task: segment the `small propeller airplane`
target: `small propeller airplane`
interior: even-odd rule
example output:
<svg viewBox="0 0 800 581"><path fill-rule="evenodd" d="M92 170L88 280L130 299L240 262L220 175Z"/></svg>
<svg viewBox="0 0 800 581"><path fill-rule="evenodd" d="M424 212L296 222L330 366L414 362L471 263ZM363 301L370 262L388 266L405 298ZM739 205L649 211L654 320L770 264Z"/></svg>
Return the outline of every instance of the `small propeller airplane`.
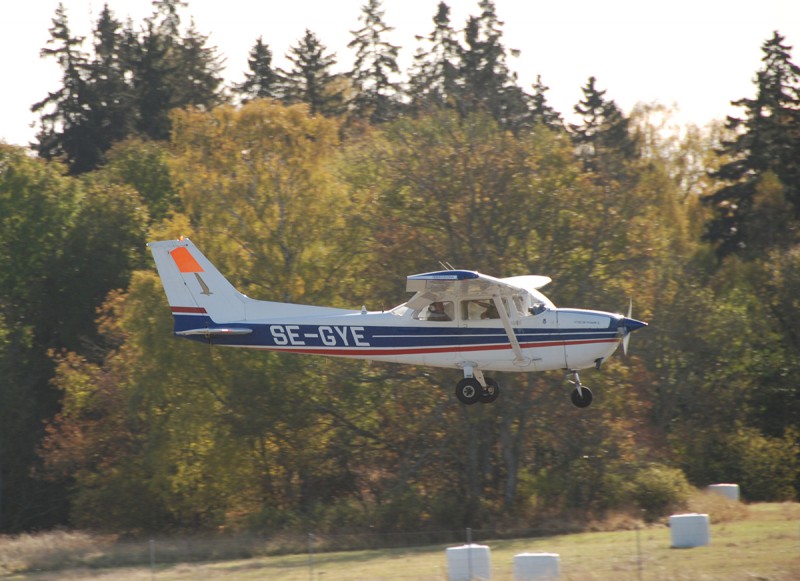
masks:
<svg viewBox="0 0 800 581"><path fill-rule="evenodd" d="M256 300L238 292L188 238L149 243L173 316L175 336L217 345L460 369L464 373L454 392L463 404L492 403L501 392L498 383L483 372L525 372L565 369L575 386L571 394L572 404L583 409L592 403L592 391L581 383L578 371L590 367L600 368L621 343L626 353L630 334L648 324L631 318L630 307L627 316L600 311L558 308L538 290L552 281L549 277L532 275L498 278L467 270L446 270L407 276L407 291L415 293L410 300L388 311L352 310Z"/></svg>

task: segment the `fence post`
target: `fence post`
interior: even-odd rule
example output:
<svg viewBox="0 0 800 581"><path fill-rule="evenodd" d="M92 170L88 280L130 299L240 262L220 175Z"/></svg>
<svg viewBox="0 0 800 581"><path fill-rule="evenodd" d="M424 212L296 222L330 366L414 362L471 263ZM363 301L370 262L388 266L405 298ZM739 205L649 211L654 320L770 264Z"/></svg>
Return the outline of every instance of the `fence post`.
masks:
<svg viewBox="0 0 800 581"><path fill-rule="evenodd" d="M313 549L314 536L312 533L308 533L308 557L309 577L309 581L313 581L314 573L314 547Z"/></svg>
<svg viewBox="0 0 800 581"><path fill-rule="evenodd" d="M636 531L637 554L637 558L638 580L642 581L643 577L643 560L641 540L641 526L637 524Z"/></svg>
<svg viewBox="0 0 800 581"><path fill-rule="evenodd" d="M472 581L473 577L473 573L471 553L472 537L472 529L467 526L466 531L467 546L468 568L468 573L469 581Z"/></svg>
<svg viewBox="0 0 800 581"><path fill-rule="evenodd" d="M155 542L152 537L149 541L149 551L151 574L151 581L155 579Z"/></svg>

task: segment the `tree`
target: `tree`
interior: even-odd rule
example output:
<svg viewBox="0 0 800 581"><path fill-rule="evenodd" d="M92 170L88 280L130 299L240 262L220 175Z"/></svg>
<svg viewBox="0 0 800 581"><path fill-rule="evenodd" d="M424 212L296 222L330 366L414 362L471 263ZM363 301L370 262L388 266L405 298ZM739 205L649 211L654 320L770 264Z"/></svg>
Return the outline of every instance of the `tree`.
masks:
<svg viewBox="0 0 800 581"><path fill-rule="evenodd" d="M654 169L643 173L635 189L606 193L576 158L568 136L539 126L518 136L504 129L486 110L463 118L454 111L441 111L391 123L373 143L352 148L349 179L360 188L371 188L374 228L369 244L388 281L373 290L383 301L399 293L394 281L411 272L435 270L440 261L504 276L522 272L547 272L559 285L554 298L565 304L607 304L609 310L619 310L635 287L639 312L645 312L686 256L679 254L686 242L675 237L686 232L678 198L666 175ZM476 509L479 505L512 512L525 502L525 490L570 507L606 508L625 496L614 478L630 463L645 463L650 450L633 442L630 433L644 434L650 372L637 362L624 366L615 361L604 375L593 376L604 399L603 418L586 419L576 431L582 434L580 441L563 442L557 426L575 420L563 406L563 376L509 375L501 378L506 388L493 409L439 410L426 399L430 414L447 414L455 423L448 434L426 439L440 463L437 467L464 511L448 507L452 522L491 518ZM430 384L452 386L453 373L426 371ZM423 468L412 477L424 482L427 490L444 484ZM395 383L405 385L409 372L388 370ZM531 423L527 414L534 408L537 420ZM539 481L542 487L531 492L531 483Z"/></svg>
<svg viewBox="0 0 800 581"><path fill-rule="evenodd" d="M57 408L58 398L49 382L52 375L52 365L47 357L47 350L57 346L60 329L55 323L62 310L58 276L63 273L63 233L71 228L76 209L78 193L75 182L64 176L64 168L55 163L49 165L38 159L30 158L22 149L0 144L0 297L0 318L5 324L0 345L0 364L4 368L0 383L0 470L3 480L0 496L0 530L11 532L52 526L64 520L65 491L63 487L37 481L31 472L36 460L35 451L42 434L42 420L51 417Z"/></svg>
<svg viewBox="0 0 800 581"><path fill-rule="evenodd" d="M796 243L797 239L793 234L787 238L758 241L759 230L771 217L761 215L760 209L767 209L775 203L764 205L759 202L761 183L769 178L770 173L777 177L783 191L778 194L778 203L785 206L795 221L800 217L800 136L800 68L790 60L790 47L784 44L784 37L776 32L762 45L764 67L756 75L756 98L735 100L733 104L744 109L744 118L729 117L726 126L733 134L733 138L722 143L719 153L732 158L716 171L713 177L725 184L703 200L714 208L714 217L707 223L706 238L715 244L719 258L735 253L753 257L772 247Z"/></svg>
<svg viewBox="0 0 800 581"><path fill-rule="evenodd" d="M459 94L459 62L461 49L450 22L450 7L444 2L439 2L437 12L433 19L434 29L427 38L428 50L422 48L418 49L414 57L414 64L410 75L408 92L414 109L418 110L436 107L454 106Z"/></svg>
<svg viewBox="0 0 800 581"><path fill-rule="evenodd" d="M537 123L554 130L564 130L563 120L560 114L548 104L545 93L550 89L542 83L541 75L537 75L536 83L533 85L534 93L530 99L531 105L531 118L533 126Z"/></svg>
<svg viewBox="0 0 800 581"><path fill-rule="evenodd" d="M48 353L66 348L82 350L96 358L104 351L93 323L95 311L110 289L127 286L129 275L140 257L139 242L144 236L145 220L141 200L128 188L113 187L98 180L81 181L63 175L64 167L28 157L22 149L7 147L0 149L0 212L2 219L0 247L0 317L11 330L2 336L0 363L7 372L0 383L0 467L3 471L2 510L0 526L7 531L51 526L64 520L63 508L66 492L62 485L33 480L36 447L42 435L42 422L52 417L59 405L59 396L51 384L53 365Z"/></svg>
<svg viewBox="0 0 800 581"><path fill-rule="evenodd" d="M135 189L138 195L145 203L151 223L157 223L173 212L180 212L182 208L180 199L168 166L169 156L168 145L161 142L131 138L114 145L106 154L106 164L99 172L107 182L117 185L126 185Z"/></svg>
<svg viewBox="0 0 800 581"><path fill-rule="evenodd" d="M783 430L796 425L800 411L795 404L797 389L787 378L797 373L800 349L792 310L797 286L792 271L796 268L798 243L800 238L800 166L797 161L800 150L800 68L791 62L790 49L777 31L763 45L763 68L756 74L756 96L752 99L741 99L732 103L744 109L741 117L729 117L726 126L732 137L723 141L718 153L724 162L710 175L719 185L702 200L712 208L713 216L707 221L704 238L713 244L719 261L719 276L738 281L742 287L752 289L756 308L761 312L766 326L756 336L751 363L752 384L758 388L748 391L748 422L772 437L783 437Z"/></svg>
<svg viewBox="0 0 800 581"><path fill-rule="evenodd" d="M158 11L146 21L146 31L139 37L130 26L122 27L107 6L102 11L93 33L94 51L92 55L81 53L82 37L72 38L63 4L59 4L48 44L55 47L43 49L42 56L56 58L63 72L61 88L33 106L32 110L41 114L36 150L44 159L65 159L72 175L94 170L105 162L105 154L111 146L136 132L151 138L165 140L169 134L168 110L188 106L212 107L223 100L219 87L221 66L213 48L206 47L207 37L200 35L191 24L184 36L180 36L178 9L186 4L175 0L153 2Z"/></svg>
<svg viewBox="0 0 800 581"><path fill-rule="evenodd" d="M383 224L376 230L377 252L386 253L384 260L398 281L416 268L435 269L441 260L456 265L460 263L479 270L496 272L505 262L526 253L524 241L530 234L532 227L530 210L537 204L530 199L534 185L524 160L529 159L531 142L514 138L503 130L487 111L463 118L453 111L441 110L416 120L404 119L386 129L386 139L373 146L377 160L356 162L381 173L372 178L381 193L377 205L384 210L375 218ZM430 262L420 262L420 255Z"/></svg>
<svg viewBox="0 0 800 581"><path fill-rule="evenodd" d="M312 31L306 30L304 37L290 50L286 57L295 66L289 71L280 71L281 76L285 79L285 87L283 93L284 100L287 104L306 103L311 113L334 116L342 112L344 104L344 92L331 70L336 61L335 54L325 54L326 48Z"/></svg>
<svg viewBox="0 0 800 581"><path fill-rule="evenodd" d="M179 8L187 4L178 0L154 0L153 4L156 10L152 16L145 20L145 28L135 48L135 59L133 75L137 106L137 130L143 135L156 140L168 140L170 130L169 113L172 109L190 106L212 107L224 101L219 89L222 81L220 74L222 67L215 48L207 46L207 37L198 33L192 23L183 37L181 37Z"/></svg>
<svg viewBox="0 0 800 581"><path fill-rule="evenodd" d="M661 164L679 189L681 201L693 205L712 190L715 184L709 174L725 160L714 153L714 149L720 142L724 130L720 122L713 122L703 127L692 124L681 124L675 117L676 112L675 108L656 103L640 103L635 106L629 116L629 129L637 146L637 158ZM696 240L700 239L704 213L699 205L696 210L690 213L694 223L693 230L697 233Z"/></svg>
<svg viewBox="0 0 800 581"><path fill-rule="evenodd" d="M106 4L94 29L94 58L88 63L89 77L89 90L91 91L93 104L90 109L91 126L97 131L96 142L103 156L99 162L105 162L105 153L113 144L122 140L133 132L135 120L135 107L133 101L132 87L126 77L130 70L123 47L124 36L120 30L122 25L114 16Z"/></svg>
<svg viewBox="0 0 800 581"><path fill-rule="evenodd" d="M72 174L80 173L96 166L100 161L101 153L94 137L87 114L90 94L88 87L87 72L87 55L79 50L83 42L83 37L72 37L65 8L60 2L55 15L47 44L56 46L42 49L41 57L54 57L62 70L62 87L31 107L33 113L41 113L41 127L37 135L37 142L34 147L39 155L46 159L55 159L64 158Z"/></svg>
<svg viewBox="0 0 800 581"><path fill-rule="evenodd" d="M636 157L636 145L629 132L629 121L613 100L605 99L606 91L597 89L596 78L592 76L588 80L587 85L582 88L584 98L574 107L575 113L581 116L582 123L569 125L573 138L578 150L578 154L589 169L597 171L604 168L612 174L621 171L619 165Z"/></svg>
<svg viewBox="0 0 800 581"><path fill-rule="evenodd" d="M336 462L343 457L327 446L332 432L320 418L320 407L326 408L327 363L272 354L206 350L207 346L178 344L169 338L170 319L158 278L151 272L138 272L126 292L110 295L99 321L104 340L113 346L98 363L69 353L61 356L56 384L64 391L64 411L51 423L43 454L53 478L75 478L79 489L73 500L73 517L82 524L140 529L220 526L231 510L258 516L290 511L309 515L331 496L348 494L348 470ZM212 112L184 111L174 113L173 166L184 204L194 224L181 214L155 227L155 237L201 232L206 247L223 269L238 276L237 285L251 295L326 304L341 302L339 278L348 280L357 256L358 236L345 190L338 186L329 163L338 143L338 123L320 116L311 117L304 106L287 107L259 99L239 108L219 107ZM328 208L337 206L345 215L332 216ZM186 369L186 356L199 362ZM276 522L265 515L264 524Z"/></svg>
<svg viewBox="0 0 800 581"><path fill-rule="evenodd" d="M260 36L250 52L248 62L249 72L245 74L245 80L234 89L244 97L249 99L260 98L271 98L276 99L281 97L280 88L283 80L278 72L272 65L272 53L268 45L264 44Z"/></svg>
<svg viewBox="0 0 800 581"><path fill-rule="evenodd" d="M380 0L369 0L367 5L363 6L360 21L364 25L359 30L350 32L354 37L347 47L356 51L356 55L353 70L348 74L354 85L355 93L351 105L356 116L368 120L373 124L386 122L396 116L400 104L398 100L399 89L396 81L391 78L399 73L397 62L399 47L385 40L385 35L394 29L385 24Z"/></svg>
<svg viewBox="0 0 800 581"><path fill-rule="evenodd" d="M477 17L473 16L469 17L464 31L465 42L460 63L460 75L463 91L461 107L463 112L473 112L482 107L491 112L494 118L506 128L517 129L523 125L529 116L527 96L516 84L516 75L511 73L506 62L506 50L502 42L502 23L498 18L493 0L482 0L478 3L482 13Z"/></svg>
<svg viewBox="0 0 800 581"><path fill-rule="evenodd" d="M268 269L271 275L246 282L242 289L245 293L302 303L304 295L320 303L328 286L325 277L318 278L319 266L338 244L350 239L351 225L345 222L351 202L333 175L330 161L338 144L338 123L314 114L302 106L287 107L270 101L253 101L237 111L229 107L220 107L211 112L175 112L175 128L172 148L175 158L172 167L179 179L182 200L188 214L208 231L204 245L208 252L225 247L219 259L221 270L228 272L246 271L249 264L255 270ZM326 233L315 240L309 232ZM354 259L349 256L341 256L343 264ZM338 208L332 216L330 207Z"/></svg>

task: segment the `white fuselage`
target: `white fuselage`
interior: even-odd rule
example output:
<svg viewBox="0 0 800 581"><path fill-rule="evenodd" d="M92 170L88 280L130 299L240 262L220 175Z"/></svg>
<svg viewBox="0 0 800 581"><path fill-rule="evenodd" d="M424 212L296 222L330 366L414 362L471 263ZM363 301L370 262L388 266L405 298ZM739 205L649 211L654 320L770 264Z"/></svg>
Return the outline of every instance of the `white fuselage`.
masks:
<svg viewBox="0 0 800 581"><path fill-rule="evenodd" d="M172 311L176 336L227 346L463 369L467 378L475 371L533 371L563 369L577 370L600 365L630 333L646 323L608 312L558 308L538 290L551 281L547 276L527 275L498 279L475 271L449 270L407 276L406 291L416 293L405 303L387 312L372 312L256 300L241 294L188 239L149 243Z"/></svg>
<svg viewBox="0 0 800 581"><path fill-rule="evenodd" d="M536 314L513 313L510 320L520 351L515 352L508 334L499 320L469 320L458 317L450 321L431 321L417 319L417 311L402 305L388 312L368 312L331 309L324 315L299 315L229 323L224 326L229 329L248 329L248 333L205 336L198 334L189 338L230 346L430 366L456 368L468 365L488 371L536 371L560 369L582 369L595 366L612 355L620 341L619 327L622 316L600 311L547 308ZM175 328L198 328L198 323L189 319L206 316L204 312L174 313L178 323Z"/></svg>

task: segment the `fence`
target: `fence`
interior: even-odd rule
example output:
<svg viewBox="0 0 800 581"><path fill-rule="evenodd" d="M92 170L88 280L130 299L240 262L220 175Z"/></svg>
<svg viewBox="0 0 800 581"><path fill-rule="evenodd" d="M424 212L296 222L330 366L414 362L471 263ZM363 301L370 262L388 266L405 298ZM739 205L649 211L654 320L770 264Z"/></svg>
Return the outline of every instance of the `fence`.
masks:
<svg viewBox="0 0 800 581"><path fill-rule="evenodd" d="M79 570L90 568L94 572L84 578L92 578L98 570L113 569L115 579L181 580L186 578L297 581L445 581L448 577L445 548L470 542L487 545L491 551L491 568L493 581L513 581L513 556L527 552L559 553L562 580L659 581L669 579L750 579L760 577L776 581L800 579L800 530L796 517L762 523L741 522L717 524L711 526L711 544L707 547L680 550L670 548L670 529L663 525L610 532L572 533L550 529L500 530L475 529L386 534L367 531L353 534L322 534L201 538L162 538L126 540L75 533L50 533L38 536L25 536L0 538L0 574L37 573L37 579L59 579L69 570L69 579L81 579Z"/></svg>

